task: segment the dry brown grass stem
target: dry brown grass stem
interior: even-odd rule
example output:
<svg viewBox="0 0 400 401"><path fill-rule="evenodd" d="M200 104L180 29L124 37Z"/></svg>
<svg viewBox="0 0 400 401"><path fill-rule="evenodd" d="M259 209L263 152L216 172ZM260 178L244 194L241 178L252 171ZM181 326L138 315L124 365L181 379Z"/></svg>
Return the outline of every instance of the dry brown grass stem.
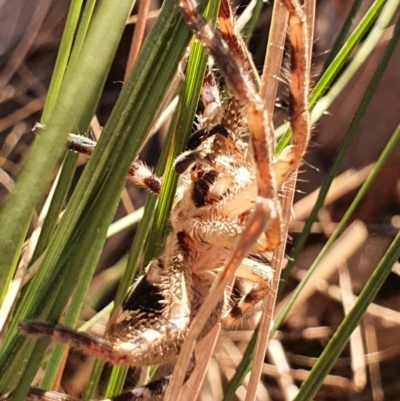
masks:
<svg viewBox="0 0 400 401"><path fill-rule="evenodd" d="M370 361L367 365L368 371L369 369L369 374L371 385L373 401L384 401L384 394L382 386L381 376L380 369L380 364L376 361ZM366 314L363 319L363 324L365 336L366 349L368 354L372 354L377 353L379 349L378 345L376 329L372 317ZM364 357L364 358L367 363L367 358Z"/></svg>
<svg viewBox="0 0 400 401"><path fill-rule="evenodd" d="M177 401L194 400L198 398L210 360L221 329L220 325L216 325L201 341L195 345L196 365L195 369L187 383L186 382L179 394Z"/></svg>
<svg viewBox="0 0 400 401"><path fill-rule="evenodd" d="M318 283L322 280L327 280L337 269L340 264L348 260L364 243L369 235L365 225L360 221L354 221L343 233L332 246L320 263L314 273L313 278L307 282L294 304L285 321L290 321L290 319L295 318L299 310L303 305L317 289ZM278 304L276 309L276 313L279 313L288 298L286 298Z"/></svg>
<svg viewBox="0 0 400 401"><path fill-rule="evenodd" d="M290 372L290 366L288 361L283 347L280 341L276 339L271 339L268 345L268 351L269 357L276 367L278 372L278 374L276 378L282 393L282 395L285 401L289 401L295 398L298 392L298 388L294 382Z"/></svg>
<svg viewBox="0 0 400 401"><path fill-rule="evenodd" d="M278 284L280 280L280 275L283 264L290 217L294 194L294 187L297 175L297 169L289 183L294 185L285 185L283 192L283 206L282 204L284 232L283 240L279 247L274 251L272 261L272 267L274 271L274 275L269 296L265 299L263 305L264 309L260 323L257 341L255 348L254 357L246 401L252 401L256 399L257 391L257 387L260 380L264 358L266 352L271 324L271 320L274 315ZM270 36L267 46L267 53L265 61L260 92L266 107L266 111L272 114L274 107L278 82L277 78L280 74L280 70L283 57L283 53L288 21L288 12L281 2L275 2L274 5ZM307 59L311 59L312 37L315 15L315 4L314 0L308 0L305 5L305 11L307 18L308 29L311 33L308 45L310 52Z"/></svg>
<svg viewBox="0 0 400 401"><path fill-rule="evenodd" d="M148 18L149 8L150 4L150 0L141 0L139 3L139 7L138 14L133 37L131 44L130 50L126 67L125 72L124 80L126 80L135 62L143 41L146 26Z"/></svg>
<svg viewBox="0 0 400 401"><path fill-rule="evenodd" d="M364 358L365 352L362 337L361 327L359 325L352 333L350 337L350 350L351 366L353 374L353 381L356 391L360 391L364 389L367 382L365 356ZM347 315L354 306L355 302L354 294L352 288L353 288L350 275L346 261L345 263L340 264L338 268L342 302L345 315Z"/></svg>
<svg viewBox="0 0 400 401"><path fill-rule="evenodd" d="M394 325L398 326L400 323L400 312L393 309L382 306L375 303L373 303L368 306L367 313L375 318L381 319L386 323L384 324L392 326ZM341 295L339 287L335 285L331 285L325 280L320 280L316 285L316 291L317 291L326 295L337 302L341 302ZM355 295L355 301L359 298ZM296 277L300 279L300 274Z"/></svg>
<svg viewBox="0 0 400 401"><path fill-rule="evenodd" d="M286 7L280 2L275 2L272 15L271 27L269 39L266 46L267 52L264 64L260 93L263 100L266 112L272 115L274 108L278 84L276 77L280 75L280 71L283 57L283 53L288 21L288 13ZM279 281L281 265L280 262L283 256L286 240L284 240L279 248L275 251L272 266L274 270L274 276L271 287L271 292L267 298L263 301L263 314L259 326L259 331L254 356L247 395L245 401L250 401L255 400L260 379L266 351L271 321L276 300L277 288L277 284ZM285 200L290 214L293 190L291 191L285 190ZM287 214L287 207L284 207L284 215ZM286 239L286 234L282 237ZM282 219L286 220L285 215Z"/></svg>
<svg viewBox="0 0 400 401"><path fill-rule="evenodd" d="M40 97L30 101L22 107L4 117L4 118L0 119L0 132L4 131L22 121L33 114L43 109L43 108L47 94Z"/></svg>
<svg viewBox="0 0 400 401"><path fill-rule="evenodd" d="M334 179L326 197L324 203L325 206L330 204L361 185L367 178L375 164L371 164L359 170L350 169L341 174ZM309 215L318 197L320 189L318 189L304 197L293 206L294 212L294 217L291 222L291 225L299 221L305 220Z"/></svg>

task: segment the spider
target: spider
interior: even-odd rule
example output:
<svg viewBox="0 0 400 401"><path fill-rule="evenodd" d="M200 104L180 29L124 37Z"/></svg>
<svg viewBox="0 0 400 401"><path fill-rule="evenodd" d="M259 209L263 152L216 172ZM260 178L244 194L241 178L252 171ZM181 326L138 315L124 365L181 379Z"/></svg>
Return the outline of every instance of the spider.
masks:
<svg viewBox="0 0 400 401"><path fill-rule="evenodd" d="M175 161L175 171L182 176L170 219L173 231L168 237L164 253L150 262L144 275L136 283L112 318L105 339L77 332L70 328L48 323L29 321L20 323L19 330L26 335L51 337L114 364L137 366L160 365L175 362L191 324L197 315L213 284L218 270L233 271L236 277L254 282L253 288L232 306L226 291L221 291L212 312L197 337L201 340L219 321L225 329L233 327L255 307L269 292L273 272L271 267L252 255L274 249L281 241L280 207L277 197L277 188L284 183L300 162L309 140L309 117L307 107L308 81L308 51L306 43L307 33L302 9L297 0L284 0L289 13L289 37L291 48L290 121L293 135L292 142L277 159L273 161L270 117L265 113L258 93L259 84L240 36L236 33L229 0L222 0L218 21L219 31L212 27L198 12L193 0L181 0L176 2L189 26L211 56L225 80L232 95L223 110L219 99L217 84L211 71L205 76L202 94L204 110L199 129L191 137L187 150ZM146 400L162 398L170 381L169 375L153 381L143 387L127 391L112 399L119 400ZM135 162L128 173L136 183L159 194L162 183L143 163ZM90 154L95 145L86 139L74 136L70 140L70 149ZM31 388L28 399L72 399L57 393ZM194 358L185 378L189 377L194 364Z"/></svg>

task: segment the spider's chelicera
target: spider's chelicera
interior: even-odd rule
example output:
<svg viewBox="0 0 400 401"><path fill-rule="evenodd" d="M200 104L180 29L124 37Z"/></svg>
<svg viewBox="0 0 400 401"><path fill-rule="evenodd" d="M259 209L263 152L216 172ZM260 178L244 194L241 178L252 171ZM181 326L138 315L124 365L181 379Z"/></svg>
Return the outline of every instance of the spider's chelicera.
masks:
<svg viewBox="0 0 400 401"><path fill-rule="evenodd" d="M301 161L309 139L309 117L307 109L308 79L308 62L307 35L302 9L296 0L285 0L289 15L289 39L291 46L290 120L292 131L292 142L275 161L272 156L272 138L270 116L265 113L260 97L258 79L235 27L229 1L222 0L217 31L198 13L192 0L176 1L188 24L212 57L232 94L224 108L220 104L217 85L211 71L205 76L202 94L203 111L199 130L192 135L187 150L175 161L175 171L182 176L170 219L174 231L168 237L164 253L149 263L145 275L138 280L109 324L106 339L78 332L64 326L32 321L20 323L19 329L26 335L49 336L114 364L137 366L159 365L174 362L182 345L190 325L204 301L215 278L216 271L228 263L239 248L248 250L250 256L244 258L235 271L235 276L253 282L253 288L232 305L227 294L222 294L198 339L204 337L218 321L226 328L232 327L268 294L273 273L271 266L250 255L274 249L281 241L280 209L276 192ZM162 398L171 377L162 377L143 387L130 390L115 398L119 400L146 400ZM158 194L163 183L143 163L135 162L128 173L134 181ZM71 136L70 148L90 154L95 145L80 137ZM28 397L38 399L72 399L67 396L32 388Z"/></svg>

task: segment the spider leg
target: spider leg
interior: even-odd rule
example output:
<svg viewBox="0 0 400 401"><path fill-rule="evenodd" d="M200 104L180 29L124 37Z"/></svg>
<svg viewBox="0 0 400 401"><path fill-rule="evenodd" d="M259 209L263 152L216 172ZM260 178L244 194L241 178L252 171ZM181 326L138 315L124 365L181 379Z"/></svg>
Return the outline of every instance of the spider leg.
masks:
<svg viewBox="0 0 400 401"><path fill-rule="evenodd" d="M265 263L255 259L245 258L235 272L235 276L241 278L249 280L257 285L248 292L248 293L242 296L240 300L227 311L222 319L222 324L224 328L230 328L236 324L250 312L251 312L257 303L258 303L266 297L270 290L270 284L273 277L273 272L271 266Z"/></svg>
<svg viewBox="0 0 400 401"><path fill-rule="evenodd" d="M112 318L107 331L107 336L118 350L123 349L132 354L130 362L131 366L138 366L158 364L162 364L176 357L180 346L184 339L190 321L191 287L192 277L188 262L186 251L185 237L179 233L169 237L167 247L170 251L157 259L152 260L146 269L146 273L126 297L123 303Z"/></svg>
<svg viewBox="0 0 400 401"><path fill-rule="evenodd" d="M98 357L110 363L137 366L146 366L156 364L164 364L175 360L186 334L191 317L191 294L192 278L189 264L187 239L183 232L170 235L168 247L169 252L150 262L145 274L136 284L112 318L107 331L107 339L76 331L62 325L32 321L26 321L19 324L19 330L27 336L46 337L69 344L87 354ZM141 401L153 399L160 399L165 392L170 380L170 375L153 381L143 387L128 391L111 399L117 401ZM76 399L59 393L31 388L27 400L75 401ZM185 380L189 378L194 368L193 362L186 373Z"/></svg>
<svg viewBox="0 0 400 401"><path fill-rule="evenodd" d="M235 17L230 0L222 0L219 11L218 22L219 31L222 37L227 44L231 52L237 63L244 66L249 75L251 80L255 84L257 91L260 85L260 79L257 73L257 71L247 47L243 41L238 29L238 24L235 23Z"/></svg>
<svg viewBox="0 0 400 401"><path fill-rule="evenodd" d="M68 327L62 325L36 321L25 321L19 323L18 327L20 332L28 336L51 338L53 340L66 343L73 347L77 348L88 354L96 356L108 362L115 364L122 364L126 363L126 355L121 355L114 351L112 343L105 339L84 333L80 333Z"/></svg>
<svg viewBox="0 0 400 401"><path fill-rule="evenodd" d="M157 379L142 387L137 388L130 390L125 391L118 395L109 399L99 401L136 401L161 400L168 386L171 379L170 375Z"/></svg>
<svg viewBox="0 0 400 401"><path fill-rule="evenodd" d="M67 148L68 149L72 151L76 152L90 156L94 150L96 145L96 141L90 139L90 138L80 135L70 133L68 137Z"/></svg>
<svg viewBox="0 0 400 401"><path fill-rule="evenodd" d="M100 338L89 334L77 332L70 328L55 324L31 321L21 322L18 327L24 335L42 337L49 337L57 341L66 343L78 349L87 354L95 356L113 364L137 366L146 366L156 364L163 364L175 358L183 341L190 321L191 288L191 274L188 262L185 240L184 236L179 234L170 236L170 253L152 261L146 270L146 275L139 280L112 318L107 331L107 339Z"/></svg>
<svg viewBox="0 0 400 401"><path fill-rule="evenodd" d="M308 43L307 26L303 11L298 2L293 0L285 0L284 2L290 14L289 21L289 38L291 50L291 64L289 94L290 98L289 105L289 112L292 134L291 145L285 148L279 156L275 164L275 169L278 185L280 185L286 181L302 159L309 141L310 133L310 118L308 108L309 78L308 71L310 67Z"/></svg>
<svg viewBox="0 0 400 401"><path fill-rule="evenodd" d="M216 124L210 128L198 130L192 134L189 140L188 147L189 150L194 150L199 147L201 143L202 143L210 137L218 135L226 139L226 141L230 144L232 148L235 147L235 138L233 132L224 125L220 124Z"/></svg>
<svg viewBox="0 0 400 401"><path fill-rule="evenodd" d="M154 174L151 168L149 168L143 161L137 160L133 163L132 163L128 171L128 177L137 185L145 188L157 195L159 195L161 190L162 183L162 179Z"/></svg>
<svg viewBox="0 0 400 401"><path fill-rule="evenodd" d="M137 185L143 187L158 195L161 190L162 180L159 176L154 175L152 171L144 162L137 160L129 166L128 177ZM90 156L94 150L96 145L96 142L84 136L73 134L69 134L67 145L67 149Z"/></svg>
<svg viewBox="0 0 400 401"><path fill-rule="evenodd" d="M198 163L213 165L215 160L215 149L206 151L198 149L201 144L210 138L218 136L218 143L228 148L237 150L235 139L233 132L220 123L210 128L202 129L195 132L191 135L188 146L188 150L177 157L174 164L174 169L177 174L182 174L192 165L197 162ZM217 142L217 137L214 140L214 146Z"/></svg>
<svg viewBox="0 0 400 401"><path fill-rule="evenodd" d="M26 401L80 401L80 400L67 394L61 393L54 391L45 390L35 387L30 387L29 391L26 397ZM12 398L12 393L10 393L0 398L1 401L10 401Z"/></svg>

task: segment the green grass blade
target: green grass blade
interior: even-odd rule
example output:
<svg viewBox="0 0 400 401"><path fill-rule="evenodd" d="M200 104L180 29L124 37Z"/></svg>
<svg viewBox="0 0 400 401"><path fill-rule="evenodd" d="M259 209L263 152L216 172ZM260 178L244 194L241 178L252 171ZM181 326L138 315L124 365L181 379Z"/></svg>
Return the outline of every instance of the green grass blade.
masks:
<svg viewBox="0 0 400 401"><path fill-rule="evenodd" d="M370 27L379 14L382 8L387 2L387 0L375 0L360 22L336 56L321 78L319 79L317 84L312 91L309 103L311 110L316 103L329 87L351 53Z"/></svg>
<svg viewBox="0 0 400 401"><path fill-rule="evenodd" d="M49 88L42 116L42 120L47 121L53 111L54 106L60 90L61 85L66 69L71 52L80 17L83 0L73 0L70 7L67 18L54 69Z"/></svg>
<svg viewBox="0 0 400 401"><path fill-rule="evenodd" d="M107 10L107 15L102 14L102 10L108 9L107 5L99 9L79 60L70 64L57 97L57 103L49 114L47 119L41 119L46 128L38 130L35 142L32 146L11 194L7 197L0 214L0 226L8 229L0 231L0 282L2 286L3 296L7 277L13 274L20 250L35 207L54 177L56 169L60 164L63 155L67 134L82 126L88 127L90 119L95 109L113 56L122 33L127 14L130 8L130 1L124 0L117 9ZM99 47L103 48L101 54L97 51Z"/></svg>
<svg viewBox="0 0 400 401"><path fill-rule="evenodd" d="M43 111L42 120L46 121L51 112L57 97L72 49L74 54L79 54L82 48L86 35L88 31L96 0L92 0L86 4L82 13L82 0L74 0L71 4L64 30L55 66L50 84L45 106ZM55 193L48 212L44 221L39 239L32 258L32 263L39 257L47 246L50 238L53 233L58 217L62 210L65 204L65 200L75 171L75 166L78 156L70 152L65 159Z"/></svg>
<svg viewBox="0 0 400 401"><path fill-rule="evenodd" d="M100 380L104 365L104 361L98 360L96 360L93 368L91 374L89 381L86 386L82 397L83 400L89 400L93 399L96 395L96 391Z"/></svg>
<svg viewBox="0 0 400 401"><path fill-rule="evenodd" d="M59 216L65 205L66 198L76 169L76 163L78 155L70 153L66 157L62 166L58 183L48 211L44 220L39 238L31 259L31 264L44 252L50 241L55 229Z"/></svg>
<svg viewBox="0 0 400 401"><path fill-rule="evenodd" d="M79 29L77 30L75 42L72 55L71 54L71 59L78 56L82 48L87 34L89 29L91 20L93 16L94 8L98 0L91 0L85 2L85 6L80 19Z"/></svg>
<svg viewBox="0 0 400 401"><path fill-rule="evenodd" d="M323 71L325 72L327 68L332 62L339 52L344 45L347 36L353 23L354 19L362 4L364 0L356 0L353 4L343 25L325 61Z"/></svg>
<svg viewBox="0 0 400 401"><path fill-rule="evenodd" d="M329 95L322 98L316 103L311 116L312 123L315 123L328 109L333 102L348 84L350 80L365 63L368 57L377 46L385 31L392 21L399 8L400 1L396 0L388 0L382 9L380 14L370 32L368 36L363 42L355 55L346 69L336 81L329 91Z"/></svg>

